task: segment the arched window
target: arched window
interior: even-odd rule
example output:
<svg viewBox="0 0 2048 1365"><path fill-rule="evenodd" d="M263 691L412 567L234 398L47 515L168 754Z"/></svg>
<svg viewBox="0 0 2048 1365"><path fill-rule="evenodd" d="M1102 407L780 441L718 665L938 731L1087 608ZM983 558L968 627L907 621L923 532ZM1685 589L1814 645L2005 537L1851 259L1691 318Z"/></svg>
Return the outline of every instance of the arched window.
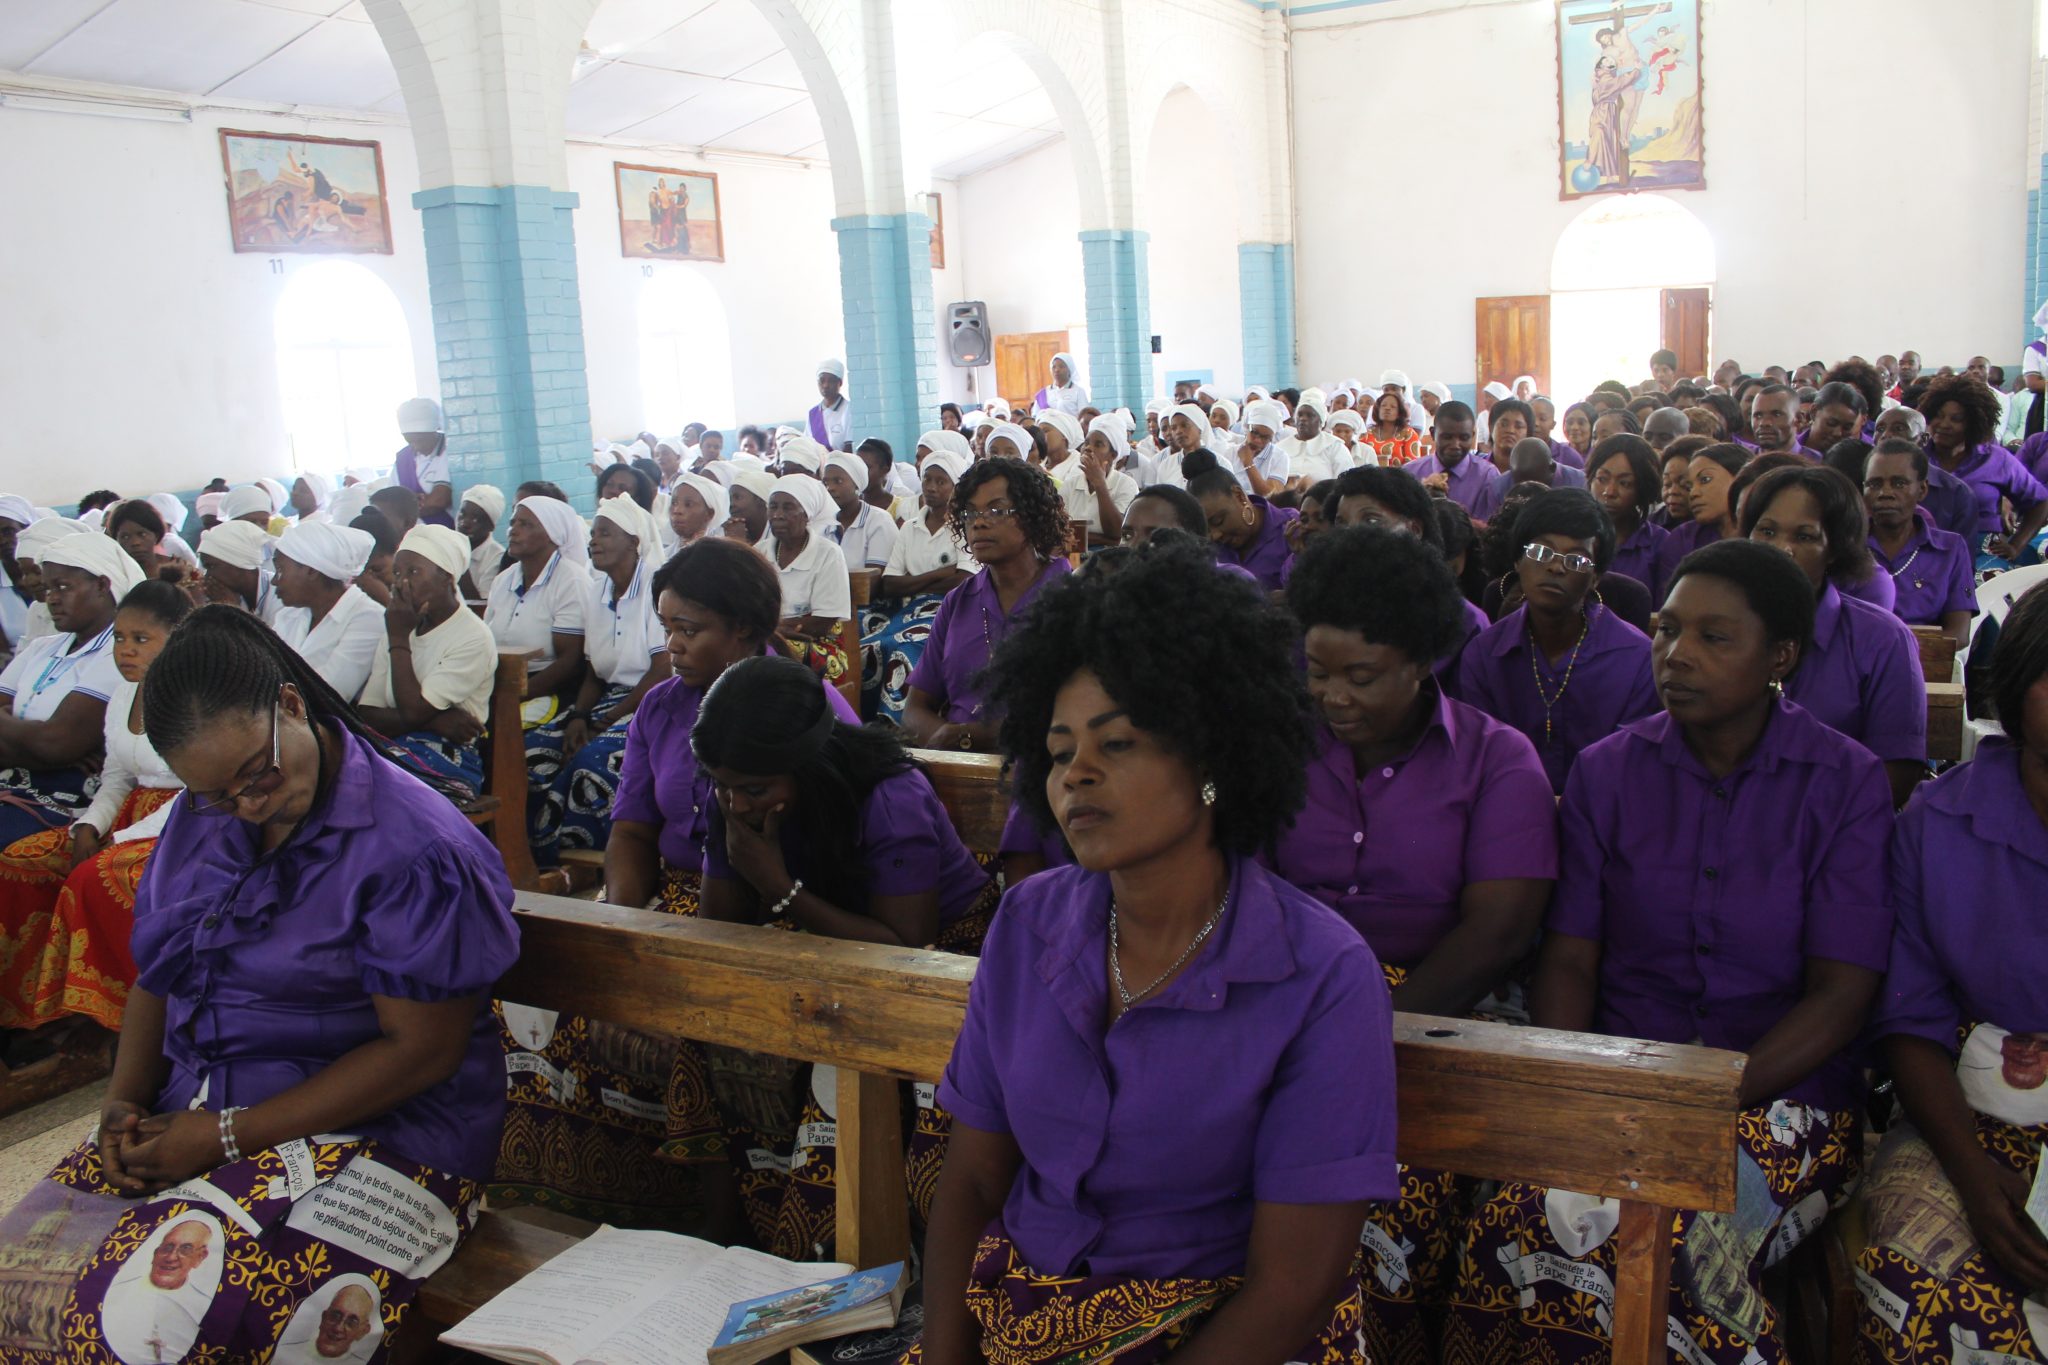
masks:
<svg viewBox="0 0 2048 1365"><path fill-rule="evenodd" d="M1707 226L1681 205L1655 194L1601 197L1583 211L1562 231L1552 259L1552 390L1561 408L1607 378L1633 383L1649 376L1648 357L1663 345L1662 290L1712 285L1715 277L1715 253Z"/></svg>
<svg viewBox="0 0 2048 1365"><path fill-rule="evenodd" d="M399 443L395 423L396 406L417 393L411 339L402 308L391 288L370 269L347 260L310 263L293 272L278 303L274 323L280 390L286 432L295 472L337 473L352 465L386 466Z"/></svg>
<svg viewBox="0 0 2048 1365"><path fill-rule="evenodd" d="M691 421L727 430L736 426L731 341L724 305L714 286L693 269L681 267L659 270L641 286L638 321L642 410L641 420L650 431L675 432Z"/></svg>

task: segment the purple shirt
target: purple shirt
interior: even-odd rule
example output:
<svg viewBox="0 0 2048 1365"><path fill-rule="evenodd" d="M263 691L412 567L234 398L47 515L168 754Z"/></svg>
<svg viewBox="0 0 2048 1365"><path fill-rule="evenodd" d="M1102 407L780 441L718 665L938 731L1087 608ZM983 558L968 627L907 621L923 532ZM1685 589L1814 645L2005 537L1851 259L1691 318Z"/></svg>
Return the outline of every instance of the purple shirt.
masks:
<svg viewBox="0 0 2048 1365"><path fill-rule="evenodd" d="M1322 1204L1391 1198L1398 1193L1390 1002L1381 971L1366 943L1331 910L1250 861L1233 860L1229 909L1180 977L1106 1027L1108 877L1073 866L1038 875L1011 889L983 947L963 1026L937 1096L960 1124L1013 1136L1023 1157L1001 1219L1024 1259L1040 1273L1135 1277L1224 1276L1244 1270L1255 1202Z"/></svg>
<svg viewBox="0 0 2048 1365"><path fill-rule="evenodd" d="M196 815L180 797L138 892L132 943L142 989L165 998L164 1050L169 1073L156 1105L162 1111L184 1110L205 1085L207 1107L252 1106L295 1086L354 1049L383 1036L371 996L433 1002L486 993L517 958L519 934L511 912L513 893L501 859L489 841L446 799L344 732L332 784L294 836L268 859L260 858L259 829L237 818ZM457 1073L381 1116L346 1126L438 1171L488 1180L497 1160L505 1095L503 1055L493 1014L483 1008L472 1021L468 1046Z"/></svg>
<svg viewBox="0 0 2048 1365"><path fill-rule="evenodd" d="M934 617L923 653L910 675L908 686L927 693L947 724L981 721L985 690L976 677L987 664L994 644L1002 640L1043 588L1072 571L1064 557L1047 561L1007 615L1002 610L993 572L985 568L948 592Z"/></svg>
<svg viewBox="0 0 2048 1365"><path fill-rule="evenodd" d="M1681 560L1691 551L1716 542L1721 538L1720 534L1705 523L1689 520L1670 528L1656 553L1655 570L1657 577L1658 604L1661 609L1662 595L1668 594L1673 574Z"/></svg>
<svg viewBox="0 0 2048 1365"><path fill-rule="evenodd" d="M869 898L910 896L936 891L939 902L939 921L943 926L963 917L985 890L990 879L964 845L925 773L914 769L894 774L877 784L862 803L857 841L862 859L863 894L833 904L847 913L867 915ZM789 874L818 890L827 884L800 816L783 824L780 840ZM734 880L719 825L714 824L705 840L703 871L705 880Z"/></svg>
<svg viewBox="0 0 2048 1365"><path fill-rule="evenodd" d="M1882 760L1923 761L1926 757L1926 691L1916 643L1909 628L1892 613L1843 596L1831 582L1819 596L1814 643L1785 685L1785 694L1821 722L1861 743Z"/></svg>
<svg viewBox="0 0 2048 1365"><path fill-rule="evenodd" d="M1893 582L1895 591L1893 613L1909 625L1939 625L1944 614L1955 610L1976 614L1974 556L1967 541L1961 537L1938 529L1924 506L1915 510L1915 528L1896 558L1886 556L1873 533L1869 543L1880 574Z"/></svg>
<svg viewBox="0 0 2048 1365"><path fill-rule="evenodd" d="M1491 485L1499 473L1487 458L1477 453L1470 453L1460 462L1455 470L1447 471L1435 455L1428 455L1399 468L1420 482L1440 473L1448 473L1447 495L1478 520L1474 506Z"/></svg>
<svg viewBox="0 0 2048 1365"><path fill-rule="evenodd" d="M1602 944L1594 1030L1611 1035L1749 1051L1802 997L1808 957L1884 970L1892 925L1886 869L1892 825L1889 785L1870 753L1781 700L1754 751L1737 771L1717 780L1692 755L1676 722L1664 713L1636 723L1584 751L1568 783L1560 806L1562 867L1548 930ZM1786 1091L1788 1097L1832 1109L1846 1107L1862 1095L1852 1051L1844 1051Z"/></svg>
<svg viewBox="0 0 2048 1365"><path fill-rule="evenodd" d="M1607 571L1631 578L1644 585L1651 598L1653 611L1660 609L1663 600L1662 577L1658 563L1660 551L1672 532L1645 520L1627 540L1618 542Z"/></svg>
<svg viewBox="0 0 2048 1365"><path fill-rule="evenodd" d="M1249 501L1264 511L1262 527L1250 543L1239 549L1218 542L1214 544L1218 565L1236 565L1254 576L1267 591L1276 591L1283 586L1285 571L1292 557L1285 533L1287 525L1301 516L1297 509L1273 507L1264 497L1253 495Z"/></svg>
<svg viewBox="0 0 2048 1365"><path fill-rule="evenodd" d="M1988 443L1976 447L1951 473L1969 486L1976 500L1977 521L1974 529L1978 536L2002 531L2001 498L2009 499L2017 513L2023 516L2048 497L2048 488L2034 478L2012 453L1999 445ZM1929 444L1930 465L1935 461Z"/></svg>
<svg viewBox="0 0 2048 1365"><path fill-rule="evenodd" d="M1460 662L1456 691L1462 700L1521 732L1535 748L1553 790L1561 792L1578 753L1623 725L1661 710L1651 676L1650 642L1647 637L1599 604L1589 606L1587 627L1574 659L1570 653L1554 665L1530 640L1527 605L1519 607L1468 643ZM1543 695L1553 698L1547 727Z"/></svg>
<svg viewBox="0 0 2048 1365"><path fill-rule="evenodd" d="M1585 466L1585 458L1577 449L1566 442L1557 440L1549 440L1554 460L1559 465L1569 467L1575 470L1583 471Z"/></svg>
<svg viewBox="0 0 2048 1365"><path fill-rule="evenodd" d="M1558 864L1553 793L1528 739L1477 709L1438 694L1424 732L1410 753L1360 773L1350 747L1319 727L1317 753L1307 768L1308 800L1291 829L1279 836L1270 865L1285 879L1337 911L1360 933L1381 961L1409 968L1429 954L1459 921L1462 892L1469 883L1522 878L1555 880Z"/></svg>
<svg viewBox="0 0 2048 1365"><path fill-rule="evenodd" d="M1498 472L1468 510L1475 521L1490 521L1498 512L1515 481L1511 472ZM1551 488L1586 488L1586 481L1582 472L1567 465L1554 463L1553 476L1547 486Z"/></svg>
<svg viewBox="0 0 2048 1365"><path fill-rule="evenodd" d="M1929 491L1922 504L1932 518L1937 528L1961 536L1973 546L1977 539L1977 505L1975 492L1967 483L1932 462L1930 457L1928 479Z"/></svg>
<svg viewBox="0 0 2048 1365"><path fill-rule="evenodd" d="M1889 573L1874 567L1869 576L1857 583L1839 579L1834 580L1839 590L1845 598L1853 598L1888 612L1894 611L1896 603L1896 587Z"/></svg>
<svg viewBox="0 0 2048 1365"><path fill-rule="evenodd" d="M2032 810L2020 781L2017 750L2002 740L1987 740L1972 761L1917 789L1899 821L1891 849L1892 881L1897 920L1888 975L1874 1009L1870 1037L1911 1034L1956 1051L1960 1025L1986 1023L2017 1033L2048 1032L2048 995L2040 987L2048 966L2048 939L2041 934L2038 900L2019 889L2039 887L2048 875L2048 831Z"/></svg>
<svg viewBox="0 0 2048 1365"><path fill-rule="evenodd" d="M1012 799L1000 838L998 854L1032 854L1043 858L1047 868L1075 865L1062 834L1056 828L1050 831L1041 831L1022 805Z"/></svg>
<svg viewBox="0 0 2048 1365"><path fill-rule="evenodd" d="M699 772L689 739L704 693L673 676L650 687L629 721L611 818L657 826L661 861L671 867L693 872L701 870L714 800L711 780ZM837 716L855 726L861 721L840 692L820 679L820 684Z"/></svg>

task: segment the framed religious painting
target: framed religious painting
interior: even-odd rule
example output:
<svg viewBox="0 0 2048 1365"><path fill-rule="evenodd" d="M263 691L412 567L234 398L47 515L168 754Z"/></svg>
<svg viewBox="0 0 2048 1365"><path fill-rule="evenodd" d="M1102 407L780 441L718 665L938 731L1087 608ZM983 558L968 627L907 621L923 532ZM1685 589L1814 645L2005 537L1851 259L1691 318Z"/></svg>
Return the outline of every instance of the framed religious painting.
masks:
<svg viewBox="0 0 2048 1365"><path fill-rule="evenodd" d="M1556 17L1561 199L1646 190L1705 189L1700 0L1557 0Z"/></svg>
<svg viewBox="0 0 2048 1365"><path fill-rule="evenodd" d="M221 129L219 134L233 247L237 253L392 254L393 247L380 147L377 142Z"/></svg>
<svg viewBox="0 0 2048 1365"><path fill-rule="evenodd" d="M617 206L623 256L631 258L723 262L722 210L717 174L614 162Z"/></svg>

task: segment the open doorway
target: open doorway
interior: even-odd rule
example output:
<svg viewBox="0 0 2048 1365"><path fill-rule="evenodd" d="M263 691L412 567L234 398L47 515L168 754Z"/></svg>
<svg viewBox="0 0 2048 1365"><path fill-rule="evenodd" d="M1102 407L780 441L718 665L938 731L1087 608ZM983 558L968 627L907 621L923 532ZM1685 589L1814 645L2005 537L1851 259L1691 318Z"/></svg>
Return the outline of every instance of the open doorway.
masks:
<svg viewBox="0 0 2048 1365"><path fill-rule="evenodd" d="M1667 313L1680 314L1688 336L1697 336L1698 359L1703 369L1707 354L1704 328L1695 308L1669 308L1666 294L1684 290L1711 289L1716 277L1712 237L1701 220L1675 202L1659 195L1642 194L1600 199L1577 216L1562 232L1553 256L1551 311L1551 360L1555 376L1552 391L1561 404L1578 399L1603 380L1616 379L1631 385L1649 376L1649 356L1667 344Z"/></svg>

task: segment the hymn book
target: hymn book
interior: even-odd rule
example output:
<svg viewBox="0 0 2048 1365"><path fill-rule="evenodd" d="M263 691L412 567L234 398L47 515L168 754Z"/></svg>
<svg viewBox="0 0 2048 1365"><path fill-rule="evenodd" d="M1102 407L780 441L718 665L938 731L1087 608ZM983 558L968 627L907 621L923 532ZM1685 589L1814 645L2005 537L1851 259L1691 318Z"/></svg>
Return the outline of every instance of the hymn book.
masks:
<svg viewBox="0 0 2048 1365"><path fill-rule="evenodd" d="M821 1276L851 1276L854 1267L841 1263L795 1263L743 1248L722 1246L680 1234L604 1227L510 1286L439 1338L443 1343L513 1365L675 1365L706 1360L735 1305L816 1285ZM871 1273L900 1276L900 1267ZM787 1339L764 1354L787 1349Z"/></svg>

